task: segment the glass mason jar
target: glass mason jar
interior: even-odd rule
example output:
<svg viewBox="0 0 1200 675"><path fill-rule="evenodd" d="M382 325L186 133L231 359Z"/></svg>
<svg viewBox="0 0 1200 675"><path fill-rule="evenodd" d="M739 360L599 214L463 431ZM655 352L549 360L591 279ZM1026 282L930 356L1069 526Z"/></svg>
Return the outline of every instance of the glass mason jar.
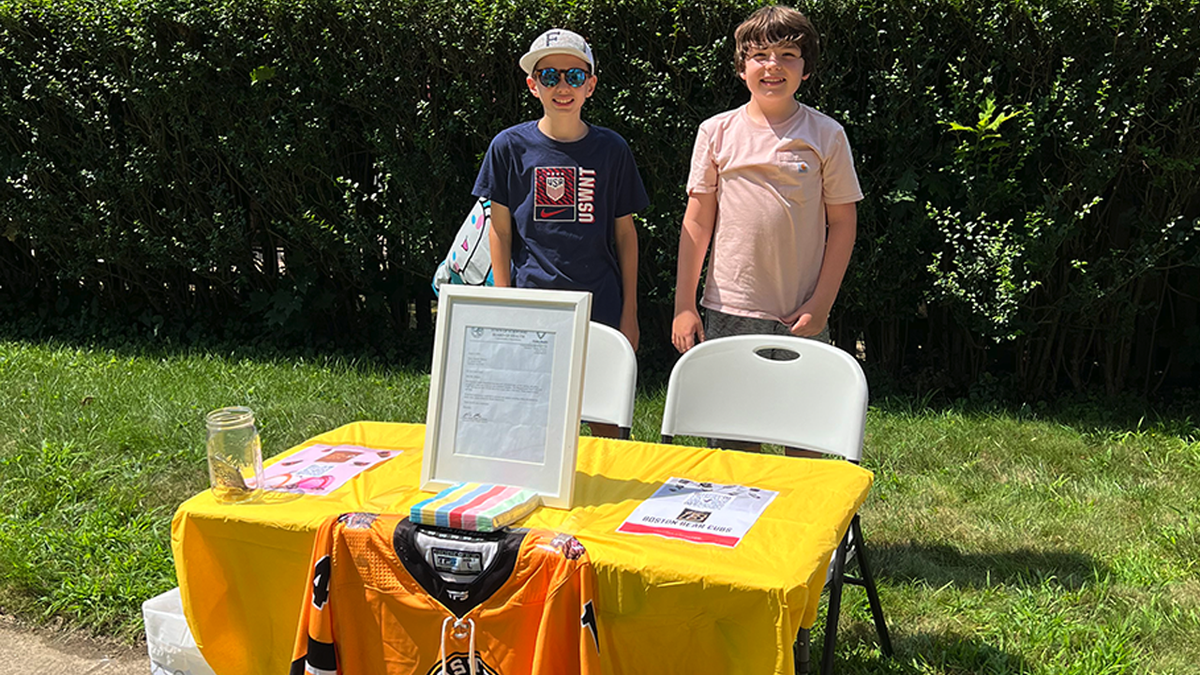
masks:
<svg viewBox="0 0 1200 675"><path fill-rule="evenodd" d="M263 482L263 468L260 442L253 411L246 407L227 407L212 411L206 415L207 439L207 453L211 491L220 502L239 502L253 498Z"/></svg>

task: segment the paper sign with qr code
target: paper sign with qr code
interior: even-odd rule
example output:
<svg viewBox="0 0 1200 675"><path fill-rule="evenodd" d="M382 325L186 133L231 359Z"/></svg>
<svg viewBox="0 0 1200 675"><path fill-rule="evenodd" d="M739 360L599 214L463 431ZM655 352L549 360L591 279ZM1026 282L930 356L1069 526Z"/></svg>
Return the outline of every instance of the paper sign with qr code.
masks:
<svg viewBox="0 0 1200 675"><path fill-rule="evenodd" d="M617 531L632 534L646 534L689 541L696 543L735 547L759 518L778 493L753 487L693 481L689 479L672 477L644 502L618 527Z"/></svg>

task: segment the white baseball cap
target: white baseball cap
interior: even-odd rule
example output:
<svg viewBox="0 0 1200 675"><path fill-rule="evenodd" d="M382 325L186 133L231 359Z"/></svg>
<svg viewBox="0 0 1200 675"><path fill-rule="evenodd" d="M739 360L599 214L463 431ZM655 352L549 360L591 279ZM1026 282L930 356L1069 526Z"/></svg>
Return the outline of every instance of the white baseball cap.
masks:
<svg viewBox="0 0 1200 675"><path fill-rule="evenodd" d="M593 72L596 70L596 63L590 47L584 38L578 34L565 29L550 29L534 40L528 51L519 61L520 66L528 75L532 73L538 61L547 56L559 54L566 54L580 58L588 64Z"/></svg>

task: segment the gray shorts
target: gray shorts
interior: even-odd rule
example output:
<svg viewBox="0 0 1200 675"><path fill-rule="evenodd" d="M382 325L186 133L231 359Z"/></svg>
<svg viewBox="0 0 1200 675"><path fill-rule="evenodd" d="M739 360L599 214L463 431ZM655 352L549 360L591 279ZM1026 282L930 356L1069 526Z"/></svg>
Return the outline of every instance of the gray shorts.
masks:
<svg viewBox="0 0 1200 675"><path fill-rule="evenodd" d="M789 326L779 321L733 315L706 308L705 321L705 340L742 335L772 335L791 336ZM758 444L728 439L710 438L707 445L712 448L723 448L735 450L758 450ZM807 338L831 344L830 331L828 323L818 335ZM773 350L764 354L767 358L781 360L790 358L786 352L780 354Z"/></svg>
<svg viewBox="0 0 1200 675"><path fill-rule="evenodd" d="M790 335L789 326L779 321L733 315L706 308L705 321L705 338L710 339L740 335ZM827 343L831 342L828 323L818 335L809 338Z"/></svg>

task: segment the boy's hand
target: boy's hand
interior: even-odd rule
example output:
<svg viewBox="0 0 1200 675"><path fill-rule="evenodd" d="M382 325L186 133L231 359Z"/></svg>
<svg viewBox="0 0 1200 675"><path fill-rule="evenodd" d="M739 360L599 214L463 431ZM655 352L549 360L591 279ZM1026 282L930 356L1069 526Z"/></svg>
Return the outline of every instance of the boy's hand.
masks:
<svg viewBox="0 0 1200 675"><path fill-rule="evenodd" d="M791 316L782 318L783 323L790 325L789 333L801 337L813 337L821 333L828 324L829 314L835 301L852 252L857 230L856 207L854 203L847 204L825 205L828 226L825 250L817 285L809 299Z"/></svg>
<svg viewBox="0 0 1200 675"><path fill-rule="evenodd" d="M813 337L821 333L827 325L830 308L810 300L801 306L797 312L794 320L790 318L784 323L790 323L789 333L801 337Z"/></svg>
<svg viewBox="0 0 1200 675"><path fill-rule="evenodd" d="M677 312L673 321L672 332L672 342L678 352L683 353L705 339L703 324L695 308Z"/></svg>

